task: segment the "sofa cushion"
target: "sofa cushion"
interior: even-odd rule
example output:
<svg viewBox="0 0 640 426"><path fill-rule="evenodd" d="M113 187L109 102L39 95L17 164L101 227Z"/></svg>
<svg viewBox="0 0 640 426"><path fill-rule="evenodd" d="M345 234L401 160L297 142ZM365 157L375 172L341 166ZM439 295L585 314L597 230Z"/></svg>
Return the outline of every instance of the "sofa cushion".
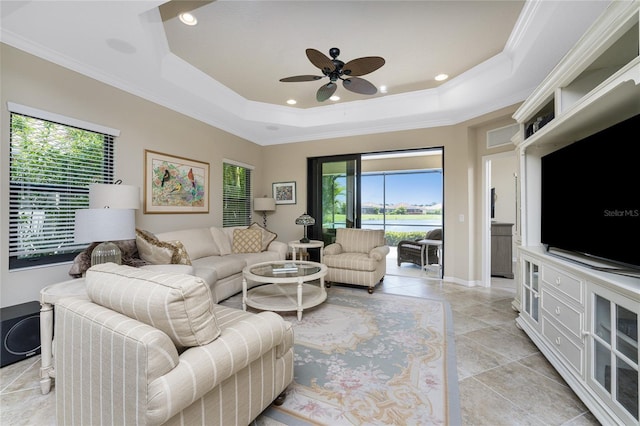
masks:
<svg viewBox="0 0 640 426"><path fill-rule="evenodd" d="M202 277L201 272L204 269L209 269L215 271L215 279L220 280L236 274L241 273L246 264L245 260L239 256L233 255L235 256L212 256L205 258L198 259L193 261L193 265L195 268L196 275Z"/></svg>
<svg viewBox="0 0 640 426"><path fill-rule="evenodd" d="M262 234L259 230L251 229L236 229L234 232L232 252L235 253L257 253L262 251Z"/></svg>
<svg viewBox="0 0 640 426"><path fill-rule="evenodd" d="M212 297L208 286L201 278L189 275L162 273L109 263L92 266L86 273L86 284L88 297L95 303L121 313L160 330L167 334L178 348L182 348L202 345L212 342L221 333L214 313Z"/></svg>
<svg viewBox="0 0 640 426"><path fill-rule="evenodd" d="M156 237L161 241L180 241L184 246L188 254L191 259L197 259L203 257L220 254L218 248L208 228L194 228L182 230L173 231L156 234Z"/></svg>
<svg viewBox="0 0 640 426"><path fill-rule="evenodd" d="M215 227L211 227L210 232L219 252L214 254L215 255L225 256L232 253L231 239L227 233L222 229Z"/></svg>
<svg viewBox="0 0 640 426"><path fill-rule="evenodd" d="M161 241L152 234L147 231L136 229L136 244L138 249L138 253L141 259L151 264L181 264L190 265L191 263L189 256L183 245L180 241Z"/></svg>
<svg viewBox="0 0 640 426"><path fill-rule="evenodd" d="M369 253L370 250L379 246L385 245L384 231L382 230L354 229L348 228L339 228L336 232L336 242L342 246L344 252Z"/></svg>
<svg viewBox="0 0 640 426"><path fill-rule="evenodd" d="M259 223L253 222L247 229L255 229L261 231L262 242L261 240L262 246L261 250L263 251L267 250L271 242L277 238L277 234L272 232L258 224Z"/></svg>
<svg viewBox="0 0 640 426"><path fill-rule="evenodd" d="M337 255L324 255L323 261L329 268L344 269L358 271L375 271L378 265L379 261L363 253L350 252L348 253L344 253Z"/></svg>

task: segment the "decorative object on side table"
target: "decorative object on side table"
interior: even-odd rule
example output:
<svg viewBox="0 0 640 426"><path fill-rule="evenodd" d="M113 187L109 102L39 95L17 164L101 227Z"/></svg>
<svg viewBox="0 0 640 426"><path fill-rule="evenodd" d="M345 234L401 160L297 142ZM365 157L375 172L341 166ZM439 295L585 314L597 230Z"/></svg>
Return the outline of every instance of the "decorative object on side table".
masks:
<svg viewBox="0 0 640 426"><path fill-rule="evenodd" d="M262 198L254 198L254 211L262 212L263 218L263 227L266 228L267 226L267 212L276 211L276 203L274 198L269 198L265 196Z"/></svg>
<svg viewBox="0 0 640 426"><path fill-rule="evenodd" d="M302 225L304 228L304 237L299 241L302 243L309 243L310 240L308 239L307 234L307 227L315 224L315 219L309 215L305 212L295 220L296 225Z"/></svg>
<svg viewBox="0 0 640 426"><path fill-rule="evenodd" d="M278 182L272 184L273 197L276 204L296 204L296 182Z"/></svg>

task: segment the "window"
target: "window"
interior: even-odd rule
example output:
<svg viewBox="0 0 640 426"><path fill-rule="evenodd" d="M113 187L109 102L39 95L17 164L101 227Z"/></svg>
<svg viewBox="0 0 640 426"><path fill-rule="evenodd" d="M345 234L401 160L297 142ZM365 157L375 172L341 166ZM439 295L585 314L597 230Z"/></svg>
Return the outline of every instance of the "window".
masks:
<svg viewBox="0 0 640 426"><path fill-rule="evenodd" d="M252 167L247 165L243 165L225 160L223 167L223 227L250 225L252 217L251 208L252 193L251 184Z"/></svg>
<svg viewBox="0 0 640 426"><path fill-rule="evenodd" d="M101 183L112 182L114 159L114 130L109 134L60 123L64 121L91 127L101 127L10 103L10 173L9 196L9 268L13 269L30 266L55 263L70 260L85 246L74 243L74 226L75 210L89 207L89 184L94 182Z"/></svg>

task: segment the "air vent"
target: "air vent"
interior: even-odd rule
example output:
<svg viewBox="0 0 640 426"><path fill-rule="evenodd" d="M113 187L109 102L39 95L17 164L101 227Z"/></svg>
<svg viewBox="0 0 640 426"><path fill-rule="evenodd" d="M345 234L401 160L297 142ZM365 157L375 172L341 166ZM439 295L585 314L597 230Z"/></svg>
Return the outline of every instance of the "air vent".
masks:
<svg viewBox="0 0 640 426"><path fill-rule="evenodd" d="M519 124L514 124L491 130L487 132L487 148L494 148L512 143L511 138L516 135L519 130Z"/></svg>

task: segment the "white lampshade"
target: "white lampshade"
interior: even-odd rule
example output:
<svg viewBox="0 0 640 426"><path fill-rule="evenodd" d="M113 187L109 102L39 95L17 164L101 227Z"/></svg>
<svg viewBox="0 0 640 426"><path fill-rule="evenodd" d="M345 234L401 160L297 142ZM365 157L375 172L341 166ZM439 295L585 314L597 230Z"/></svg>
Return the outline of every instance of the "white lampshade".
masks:
<svg viewBox="0 0 640 426"><path fill-rule="evenodd" d="M88 243L108 241L130 240L136 238L135 229L135 211L131 209L102 208L98 209L85 209L77 210L75 216L75 231L74 235L76 243Z"/></svg>
<svg viewBox="0 0 640 426"><path fill-rule="evenodd" d="M139 209L140 203L140 192L139 187L130 185L116 184L101 184L95 183L89 185L89 205L90 209L101 209L105 208L116 209Z"/></svg>
<svg viewBox="0 0 640 426"><path fill-rule="evenodd" d="M275 211L276 207L275 200L274 198L270 198L265 197L261 198L254 198L254 210L263 212L270 211Z"/></svg>

